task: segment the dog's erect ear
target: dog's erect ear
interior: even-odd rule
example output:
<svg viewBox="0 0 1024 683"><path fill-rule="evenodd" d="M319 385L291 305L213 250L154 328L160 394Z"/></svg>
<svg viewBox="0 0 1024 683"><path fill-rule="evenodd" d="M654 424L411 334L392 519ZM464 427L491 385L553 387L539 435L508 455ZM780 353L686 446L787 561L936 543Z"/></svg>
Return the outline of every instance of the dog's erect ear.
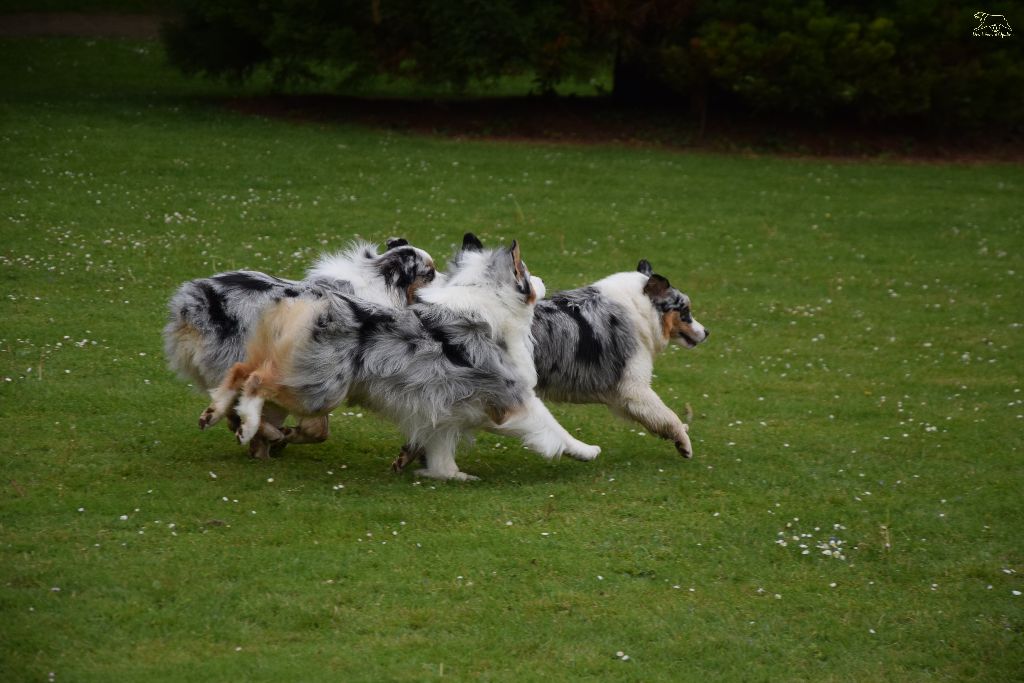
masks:
<svg viewBox="0 0 1024 683"><path fill-rule="evenodd" d="M408 245L409 243L406 239L402 238L392 237L386 240L386 250L389 250Z"/></svg>
<svg viewBox="0 0 1024 683"><path fill-rule="evenodd" d="M652 275L653 271L651 264L645 259L641 259L638 264L637 271L649 277Z"/></svg>
<svg viewBox="0 0 1024 683"><path fill-rule="evenodd" d="M522 281L524 276L524 269L521 257L521 252L518 241L514 240L508 251L511 257L514 274L517 281Z"/></svg>
<svg viewBox="0 0 1024 683"><path fill-rule="evenodd" d="M462 246L462 250L473 251L482 251L483 247L482 243L472 232L467 232L464 236Z"/></svg>
<svg viewBox="0 0 1024 683"><path fill-rule="evenodd" d="M658 300L664 298L671 286L668 280L662 276L657 274L652 274L648 280L644 287L644 294L653 300Z"/></svg>

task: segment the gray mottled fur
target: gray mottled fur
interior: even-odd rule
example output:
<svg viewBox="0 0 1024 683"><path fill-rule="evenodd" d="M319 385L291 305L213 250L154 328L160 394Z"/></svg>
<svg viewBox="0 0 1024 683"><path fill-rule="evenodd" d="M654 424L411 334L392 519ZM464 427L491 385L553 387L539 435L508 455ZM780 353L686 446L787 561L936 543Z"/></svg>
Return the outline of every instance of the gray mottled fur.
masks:
<svg viewBox="0 0 1024 683"><path fill-rule="evenodd" d="M379 254L371 244L357 243L342 253L321 259L304 281L283 279L255 271L234 271L185 282L169 300L169 319L164 329L164 348L171 368L202 390L209 390L217 386L231 366L244 358L246 344L258 320L268 306L284 299L305 296L319 297L328 292L367 295L367 286L379 290L375 299L390 301L403 306L414 283L433 279L433 264L426 253L407 245L405 240L391 239L385 253ZM352 282L338 278L351 272L363 281L357 288Z"/></svg>
<svg viewBox="0 0 1024 683"><path fill-rule="evenodd" d="M481 423L489 412L501 413L519 406L530 388L507 361L498 340L486 322L430 304L415 304L404 310L383 309L347 295L328 296L309 336L295 348L295 364L285 383L303 399L305 412L311 415L323 414L346 399L373 408L397 422L412 442L425 440L421 430L462 425L466 415L475 415Z"/></svg>
<svg viewBox="0 0 1024 683"><path fill-rule="evenodd" d="M537 302L532 329L534 340L534 360L538 376L537 393L543 397L557 401L588 403L599 402L616 389L628 360L637 350L637 332L625 308L602 294L593 286L555 293L547 299Z"/></svg>

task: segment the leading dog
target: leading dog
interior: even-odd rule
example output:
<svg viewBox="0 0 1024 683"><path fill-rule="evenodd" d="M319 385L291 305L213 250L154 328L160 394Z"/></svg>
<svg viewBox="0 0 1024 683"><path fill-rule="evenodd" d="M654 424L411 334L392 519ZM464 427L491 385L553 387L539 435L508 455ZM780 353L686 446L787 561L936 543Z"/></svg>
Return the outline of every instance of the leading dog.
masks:
<svg viewBox="0 0 1024 683"><path fill-rule="evenodd" d="M536 305L532 327L533 355L537 376L536 393L543 398L557 402L602 403L619 416L637 421L652 433L673 442L679 454L686 458L692 457L693 451L687 423L668 407L651 387L654 357L672 343L691 349L706 340L711 332L692 317L690 297L671 286L667 278L654 272L650 263L645 259L640 261L636 271L613 274L586 287L556 293ZM391 468L398 472L421 454L406 444Z"/></svg>
<svg viewBox="0 0 1024 683"><path fill-rule="evenodd" d="M241 419L237 437L244 444L259 432L273 438L274 426L260 420L266 402L301 417L321 417L346 400L370 407L395 421L407 438L410 450L424 455L427 466L416 473L431 478L462 480L476 479L458 469L454 453L461 438L482 427L521 438L527 446L549 459L564 453L586 461L597 457L601 448L581 443L560 426L532 390L537 383L531 335L535 301L544 293L543 283L529 274L516 241L509 249L485 250L475 236L467 233L443 283L418 290L418 301L403 309L381 306L339 291L320 296L301 295L276 302L264 313L248 346L246 360L233 366L220 386L211 393L213 401L200 418L200 427L212 425L234 408Z"/></svg>

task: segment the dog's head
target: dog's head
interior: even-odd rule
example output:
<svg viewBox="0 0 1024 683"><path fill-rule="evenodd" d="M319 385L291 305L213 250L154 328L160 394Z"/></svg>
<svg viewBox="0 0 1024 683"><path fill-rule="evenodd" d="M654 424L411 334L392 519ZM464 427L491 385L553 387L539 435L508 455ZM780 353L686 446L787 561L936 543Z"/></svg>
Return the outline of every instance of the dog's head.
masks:
<svg viewBox="0 0 1024 683"><path fill-rule="evenodd" d="M376 257L376 266L388 287L393 287L404 291L408 304L413 301L417 289L432 282L436 276L435 264L431 256L424 250L413 247L403 238L389 238L386 242L386 251Z"/></svg>
<svg viewBox="0 0 1024 683"><path fill-rule="evenodd" d="M505 300L512 304L531 306L545 294L545 288L542 280L531 275L522 259L520 245L515 239L509 247L496 249L485 249L479 239L472 233L466 233L461 248L456 253L449 266L447 284L452 285L484 285L495 289L500 299Z"/></svg>
<svg viewBox="0 0 1024 683"><path fill-rule="evenodd" d="M644 258L639 262L637 270L648 278L643 290L661 317L662 334L666 341L670 341L688 348L692 348L706 340L711 332L692 317L689 296L672 287L666 278L653 272L652 265Z"/></svg>

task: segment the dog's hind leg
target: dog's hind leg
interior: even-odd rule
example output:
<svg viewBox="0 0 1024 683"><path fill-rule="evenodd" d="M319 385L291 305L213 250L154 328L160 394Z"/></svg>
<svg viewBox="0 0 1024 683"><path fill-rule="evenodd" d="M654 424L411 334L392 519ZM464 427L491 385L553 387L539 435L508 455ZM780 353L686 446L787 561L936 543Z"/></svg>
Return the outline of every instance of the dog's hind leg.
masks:
<svg viewBox="0 0 1024 683"><path fill-rule="evenodd" d="M284 443L301 444L323 443L329 436L329 417L326 415L319 417L303 418L299 420L294 428L286 427L281 430L285 439Z"/></svg>
<svg viewBox="0 0 1024 683"><path fill-rule="evenodd" d="M600 446L589 445L578 440L562 427L538 397L532 396L526 400L523 408L510 414L504 421L491 427L492 431L515 436L521 439L524 444L547 459L555 458L563 453L575 459L587 461L595 459L601 452Z"/></svg>
<svg viewBox="0 0 1024 683"><path fill-rule="evenodd" d="M263 460L268 459L272 456L277 456L287 444L286 438L282 428L288 413L281 407L269 403L264 405L262 413L260 427L257 433L249 443L249 452L251 457ZM239 419L234 431L237 432L242 423Z"/></svg>
<svg viewBox="0 0 1024 683"><path fill-rule="evenodd" d="M479 478L460 471L454 457L455 450L461 435L456 429L440 429L429 435L423 446L426 457L427 467L416 471L417 476L444 480L465 481L475 481Z"/></svg>
<svg viewBox="0 0 1024 683"><path fill-rule="evenodd" d="M245 363L236 363L229 371L219 386L210 391L211 403L204 411L199 418L199 428L204 430L220 421L231 409L238 393L253 370L252 365Z"/></svg>
<svg viewBox="0 0 1024 683"><path fill-rule="evenodd" d="M641 388L632 388L621 394L609 407L615 413L623 417L637 421L652 433L669 440L673 441L678 453L685 458L691 458L693 454L692 446L688 433L688 427L661 399L650 387L645 386Z"/></svg>
<svg viewBox="0 0 1024 683"><path fill-rule="evenodd" d="M235 432L240 444L248 444L259 431L262 423L262 413L264 404L268 397L271 387L265 380L262 372L256 371L249 375L245 382L242 392L237 404L236 410L241 420L241 427Z"/></svg>

